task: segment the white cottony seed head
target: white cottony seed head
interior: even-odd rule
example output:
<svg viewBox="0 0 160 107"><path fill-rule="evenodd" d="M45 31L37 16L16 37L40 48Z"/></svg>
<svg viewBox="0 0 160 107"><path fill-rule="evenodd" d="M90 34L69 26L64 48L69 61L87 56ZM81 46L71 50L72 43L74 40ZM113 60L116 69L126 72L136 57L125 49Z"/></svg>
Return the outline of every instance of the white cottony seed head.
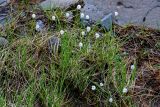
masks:
<svg viewBox="0 0 160 107"><path fill-rule="evenodd" d="M77 10L80 10L81 9L81 5L77 5Z"/></svg>
<svg viewBox="0 0 160 107"><path fill-rule="evenodd" d="M100 36L100 34L98 33L95 34L96 39L98 39Z"/></svg>
<svg viewBox="0 0 160 107"><path fill-rule="evenodd" d="M113 102L113 98L111 98L113 97L109 98L109 102L112 103Z"/></svg>
<svg viewBox="0 0 160 107"><path fill-rule="evenodd" d="M93 91L96 90L96 86L94 85L92 85L91 88Z"/></svg>
<svg viewBox="0 0 160 107"><path fill-rule="evenodd" d="M52 16L52 20L55 21L56 19L56 17L54 16Z"/></svg>
<svg viewBox="0 0 160 107"><path fill-rule="evenodd" d="M103 87L105 85L102 83L100 83L100 86Z"/></svg>
<svg viewBox="0 0 160 107"><path fill-rule="evenodd" d="M87 28L87 32L90 32L91 31L91 27L87 26L86 30Z"/></svg>
<svg viewBox="0 0 160 107"><path fill-rule="evenodd" d="M34 14L32 14L32 18L35 19L36 17L36 15Z"/></svg>
<svg viewBox="0 0 160 107"><path fill-rule="evenodd" d="M63 35L64 33L63 29L62 31L61 29L60 34Z"/></svg>
<svg viewBox="0 0 160 107"><path fill-rule="evenodd" d="M83 43L81 41L79 44L80 49L81 48L83 47Z"/></svg>
<svg viewBox="0 0 160 107"><path fill-rule="evenodd" d="M66 18L67 18L71 15L69 13L66 13Z"/></svg>
<svg viewBox="0 0 160 107"><path fill-rule="evenodd" d="M134 70L135 68L135 66L133 65L131 65L131 70Z"/></svg>
<svg viewBox="0 0 160 107"><path fill-rule="evenodd" d="M120 14L117 12L115 12L115 16L118 16Z"/></svg>
<svg viewBox="0 0 160 107"><path fill-rule="evenodd" d="M123 88L123 91L121 92L126 93L128 92L128 89L127 88Z"/></svg>
<svg viewBox="0 0 160 107"><path fill-rule="evenodd" d="M81 35L84 36L85 34L84 30L83 32L82 30Z"/></svg>
<svg viewBox="0 0 160 107"><path fill-rule="evenodd" d="M86 19L89 20L90 19L89 15L86 15Z"/></svg>
<svg viewBox="0 0 160 107"><path fill-rule="evenodd" d="M84 13L81 13L80 16L81 20L82 19L85 17Z"/></svg>

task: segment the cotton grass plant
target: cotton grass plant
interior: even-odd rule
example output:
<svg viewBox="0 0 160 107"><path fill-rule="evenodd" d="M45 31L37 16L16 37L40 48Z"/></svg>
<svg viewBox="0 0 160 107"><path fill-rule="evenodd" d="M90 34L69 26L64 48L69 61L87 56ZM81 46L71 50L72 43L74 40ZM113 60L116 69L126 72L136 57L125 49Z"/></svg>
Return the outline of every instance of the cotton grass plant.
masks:
<svg viewBox="0 0 160 107"><path fill-rule="evenodd" d="M21 21L26 19L19 16L19 20L13 20L12 25L7 25L3 33L7 34L7 37L10 41L10 45L6 48L1 49L0 55L2 66L0 66L1 74L0 78L1 80L1 87L4 94L0 103L8 102L12 102L17 106L34 106L38 104L49 107L74 106L78 104L82 106L90 106L88 105L98 106L102 104L106 106L116 106L123 105L127 106L128 104L132 105L132 101L127 97L129 97L126 93L130 90L124 91L124 87L130 87L127 86L126 71L126 66L122 58L119 53L120 45L114 36L112 36L112 31L107 32L106 30L95 25L88 26L87 28L80 22L80 18L84 17L88 20L90 19L89 15L80 14L79 11L81 7L79 4L76 9L70 11L77 11L71 24L69 21L68 23L66 19L69 15L64 11L57 9L50 11L42 12L43 17L41 19L45 24L45 30L42 32L37 32L35 28L36 24L37 17L40 17L36 13L37 9L34 10L34 15L33 13L26 16L27 21L21 24L24 28L27 36L21 38L21 33L17 29ZM49 42L51 37L55 37L60 39L60 44L56 46L58 48L55 52L49 47L54 47L55 41ZM103 36L100 38L99 32L101 32L102 30ZM88 51L88 47L90 47L90 51ZM3 98L8 98L7 101ZM31 19L27 18L31 16ZM82 103L77 103L77 101Z"/></svg>

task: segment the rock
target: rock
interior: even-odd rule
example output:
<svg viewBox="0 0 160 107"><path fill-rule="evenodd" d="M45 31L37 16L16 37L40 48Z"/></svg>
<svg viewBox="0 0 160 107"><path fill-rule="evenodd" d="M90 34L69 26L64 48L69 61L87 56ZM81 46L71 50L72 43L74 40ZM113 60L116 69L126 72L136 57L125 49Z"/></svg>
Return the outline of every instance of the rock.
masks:
<svg viewBox="0 0 160 107"><path fill-rule="evenodd" d="M8 43L8 40L2 37L0 37L0 47L4 47L8 45L9 41Z"/></svg>
<svg viewBox="0 0 160 107"><path fill-rule="evenodd" d="M78 2L80 1L78 0L46 0L41 3L40 4L41 7L46 10L56 8L70 8L68 7Z"/></svg>
<svg viewBox="0 0 160 107"><path fill-rule="evenodd" d="M113 14L111 13L107 15L101 20L101 25L108 30L110 30L112 28L113 20Z"/></svg>
<svg viewBox="0 0 160 107"><path fill-rule="evenodd" d="M103 18L106 14L113 13L116 11L120 14L119 15L117 18L117 22L116 23L122 26L131 23L129 24L140 25L144 25L144 26L153 28L158 29L160 24L160 0L84 0L85 5L83 9L82 10L83 13L88 14L89 14L90 18L95 21L98 21Z"/></svg>
<svg viewBox="0 0 160 107"><path fill-rule="evenodd" d="M95 23L91 21L93 20L80 19L82 20L80 20L81 24L85 27L90 26Z"/></svg>
<svg viewBox="0 0 160 107"><path fill-rule="evenodd" d="M42 31L45 25L44 24L42 21L43 20L38 20L36 23L36 31L38 31L38 32Z"/></svg>
<svg viewBox="0 0 160 107"><path fill-rule="evenodd" d="M9 15L9 11L10 11L8 7L4 5L7 5L9 2L9 0L0 0L0 25L2 25L3 26L11 20L11 16Z"/></svg>
<svg viewBox="0 0 160 107"><path fill-rule="evenodd" d="M0 0L0 6L4 6L8 4L10 1L11 0Z"/></svg>
<svg viewBox="0 0 160 107"><path fill-rule="evenodd" d="M49 49L50 53L54 52L53 53L57 52L60 46L60 38L56 37L57 36L52 36L49 40Z"/></svg>

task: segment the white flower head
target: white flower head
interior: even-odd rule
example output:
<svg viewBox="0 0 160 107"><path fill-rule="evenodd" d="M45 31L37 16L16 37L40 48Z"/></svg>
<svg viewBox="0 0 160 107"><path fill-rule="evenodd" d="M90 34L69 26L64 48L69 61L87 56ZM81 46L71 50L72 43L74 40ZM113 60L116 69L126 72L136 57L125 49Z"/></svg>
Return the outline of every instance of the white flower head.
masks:
<svg viewBox="0 0 160 107"><path fill-rule="evenodd" d="M94 85L92 85L91 88L94 92L96 90L96 86Z"/></svg>
<svg viewBox="0 0 160 107"><path fill-rule="evenodd" d="M67 11L66 16L67 19L70 15Z"/></svg>
<svg viewBox="0 0 160 107"><path fill-rule="evenodd" d="M80 49L81 48L83 47L83 43L81 41L79 44Z"/></svg>
<svg viewBox="0 0 160 107"><path fill-rule="evenodd" d="M83 36L86 34L83 30L81 33L82 37Z"/></svg>
<svg viewBox="0 0 160 107"><path fill-rule="evenodd" d="M64 30L61 30L60 33L62 36L64 34Z"/></svg>
<svg viewBox="0 0 160 107"><path fill-rule="evenodd" d="M90 19L89 15L86 15L86 19L89 20Z"/></svg>
<svg viewBox="0 0 160 107"><path fill-rule="evenodd" d="M56 19L56 17L54 16L52 16L52 20L55 21Z"/></svg>
<svg viewBox="0 0 160 107"><path fill-rule="evenodd" d="M105 85L102 83L100 83L100 86L103 87Z"/></svg>
<svg viewBox="0 0 160 107"><path fill-rule="evenodd" d="M80 10L81 9L81 5L77 5L77 10Z"/></svg>
<svg viewBox="0 0 160 107"><path fill-rule="evenodd" d="M87 26L86 30L88 31L86 32L90 32L91 31L91 27Z"/></svg>
<svg viewBox="0 0 160 107"><path fill-rule="evenodd" d="M134 70L135 68L135 66L133 65L131 65L131 70Z"/></svg>
<svg viewBox="0 0 160 107"><path fill-rule="evenodd" d="M123 91L121 92L126 93L128 92L128 89L127 88L123 88Z"/></svg>
<svg viewBox="0 0 160 107"><path fill-rule="evenodd" d="M120 14L117 12L115 12L115 16L118 16Z"/></svg>
<svg viewBox="0 0 160 107"><path fill-rule="evenodd" d="M111 96L109 99L110 104L111 103L113 102L113 98Z"/></svg>
<svg viewBox="0 0 160 107"><path fill-rule="evenodd" d="M32 18L35 19L36 18L36 14L32 14Z"/></svg>
<svg viewBox="0 0 160 107"><path fill-rule="evenodd" d="M100 36L100 34L98 33L95 34L96 39L98 39Z"/></svg>
<svg viewBox="0 0 160 107"><path fill-rule="evenodd" d="M81 13L80 16L81 20L82 19L85 17L84 13Z"/></svg>

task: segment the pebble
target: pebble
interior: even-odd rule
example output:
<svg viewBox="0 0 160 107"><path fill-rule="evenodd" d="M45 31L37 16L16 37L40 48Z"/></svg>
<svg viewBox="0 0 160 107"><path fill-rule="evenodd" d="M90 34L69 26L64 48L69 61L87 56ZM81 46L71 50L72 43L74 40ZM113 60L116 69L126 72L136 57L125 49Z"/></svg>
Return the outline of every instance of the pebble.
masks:
<svg viewBox="0 0 160 107"><path fill-rule="evenodd" d="M0 47L4 47L7 46L9 42L8 41L8 40L3 37L0 37Z"/></svg>
<svg viewBox="0 0 160 107"><path fill-rule="evenodd" d="M101 24L102 26L108 30L110 30L112 28L113 20L113 15L114 14L110 13L107 15L103 18L102 17Z"/></svg>
<svg viewBox="0 0 160 107"><path fill-rule="evenodd" d="M57 36L52 36L49 40L49 49L50 53L54 52L54 54L57 50L58 52L58 48L60 47L60 38L56 37Z"/></svg>
<svg viewBox="0 0 160 107"><path fill-rule="evenodd" d="M44 24L42 21L43 20L38 20L36 23L36 31L42 31L45 25Z"/></svg>

